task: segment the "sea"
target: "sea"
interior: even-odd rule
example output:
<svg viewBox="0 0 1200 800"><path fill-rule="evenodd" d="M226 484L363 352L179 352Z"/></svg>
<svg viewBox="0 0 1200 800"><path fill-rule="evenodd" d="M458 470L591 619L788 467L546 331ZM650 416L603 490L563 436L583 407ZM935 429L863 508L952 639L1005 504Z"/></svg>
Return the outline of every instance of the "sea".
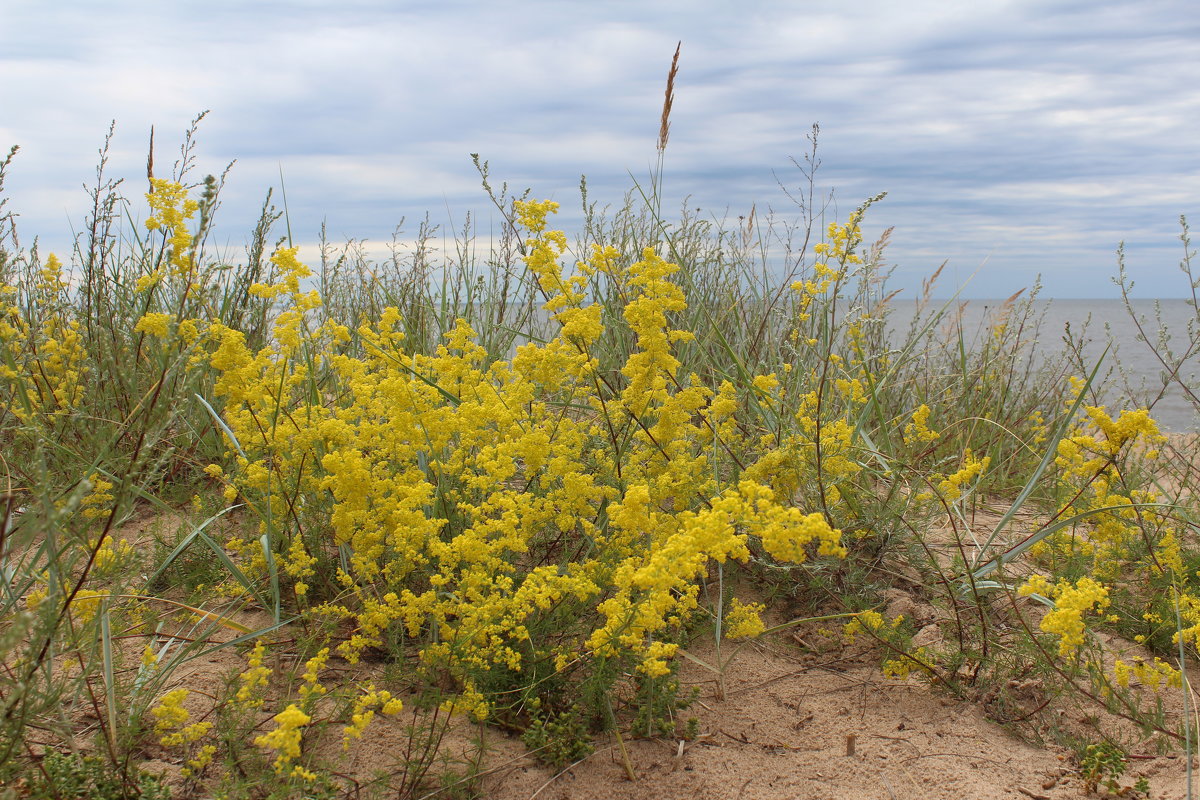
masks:
<svg viewBox="0 0 1200 800"><path fill-rule="evenodd" d="M1100 364L1099 378L1103 378L1104 401L1114 410L1151 405L1151 412L1164 434L1200 431L1200 410L1182 386L1200 396L1200 314L1185 299L1131 300L1128 306L1121 300L1040 299L1032 301L1030 320L1039 322L1035 345L1038 359L1050 359L1065 352L1067 338L1083 340L1082 359L1089 368ZM985 335L997 321L997 314L1004 306L1004 300L929 300L923 313L946 307L949 318L962 318L962 329L968 343L975 335ZM917 308L917 302L893 299L889 328L893 333L906 330ZM1172 363L1180 362L1179 376L1183 383L1168 379L1169 374L1156 352ZM1168 350L1174 353L1174 361L1167 356Z"/></svg>

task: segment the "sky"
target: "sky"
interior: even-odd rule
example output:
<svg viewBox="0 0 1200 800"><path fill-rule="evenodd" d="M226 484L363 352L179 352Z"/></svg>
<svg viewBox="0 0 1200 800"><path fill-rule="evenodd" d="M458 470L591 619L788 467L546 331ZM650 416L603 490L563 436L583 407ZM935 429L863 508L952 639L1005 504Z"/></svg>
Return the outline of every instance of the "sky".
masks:
<svg viewBox="0 0 1200 800"><path fill-rule="evenodd" d="M1190 289L1181 272L1180 215L1200 215L1200 14L1191 0L898 2L604 0L508 3L456 0L434 2L179 0L173 2L0 0L0 149L21 146L3 188L25 244L36 234L43 249L67 249L89 206L85 190L110 123L115 122L109 165L142 217L148 131L155 126L157 174L167 172L191 119L207 109L197 136L196 178L233 164L224 192L215 238L234 256L243 250L267 189L285 186L292 233L311 262L322 224L335 242L353 237L378 250L395 235L411 239L425 214L445 232L460 227L471 212L483 238L498 225L469 154L488 160L493 181L562 203L561 226L579 223L579 177L586 174L591 200L618 206L636 181L645 185L655 158L665 79L677 43L682 42L663 178L664 210L689 206L717 220L773 212L782 220L799 218L788 192L798 190L813 124L820 126L816 181L831 218L843 218L868 197L887 191L865 220L868 239L894 227L887 253L895 287L910 295L945 261L937 294L1003 298L1042 279L1044 297L1115 297L1116 249L1122 241L1137 297L1180 297Z"/></svg>

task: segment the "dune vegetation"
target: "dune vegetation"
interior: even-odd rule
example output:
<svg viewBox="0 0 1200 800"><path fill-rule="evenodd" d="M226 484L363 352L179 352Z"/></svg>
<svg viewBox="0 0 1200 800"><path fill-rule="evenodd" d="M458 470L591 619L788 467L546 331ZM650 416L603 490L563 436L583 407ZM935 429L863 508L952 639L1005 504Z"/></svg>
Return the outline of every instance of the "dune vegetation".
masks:
<svg viewBox="0 0 1200 800"><path fill-rule="evenodd" d="M431 229L381 262L345 247L306 253L294 247L269 196L239 259L210 249L223 178L194 179L194 127L171 174L138 197L100 168L74 252L54 256L22 244L12 208L0 204L0 782L9 797L474 796L485 770L479 750L443 747L450 732L478 725L518 734L537 758L562 767L587 756L595 740L698 736L679 664L700 665L718 684L744 643L800 628L831 640L869 642L888 680L928 682L952 698L981 703L1016 733L1073 747L1080 775L1095 791L1144 791L1122 777L1126 753L1193 749L1196 732L1186 689L1200 634L1200 571L1191 444L1161 434L1149 408L1106 408L1097 366L1040 324L1031 292L1002 304L982 331L963 329L954 302L932 301L933 276L911 325L894 331L884 238L863 242L871 201L827 226L809 165L794 219L748 217L726 225L695 213L664 214L656 176L612 210L583 199L584 225L570 237L555 226L556 204L494 191L481 161L484 189L507 223L484 257L467 243L439 253ZM354 775L339 765L380 726L399 719L409 734L386 770ZM1121 722L1085 733L1055 725L1054 710L1079 705ZM923 624L889 612L882 593L899 589L937 613ZM1113 656L1113 640L1135 645L1140 656Z"/></svg>

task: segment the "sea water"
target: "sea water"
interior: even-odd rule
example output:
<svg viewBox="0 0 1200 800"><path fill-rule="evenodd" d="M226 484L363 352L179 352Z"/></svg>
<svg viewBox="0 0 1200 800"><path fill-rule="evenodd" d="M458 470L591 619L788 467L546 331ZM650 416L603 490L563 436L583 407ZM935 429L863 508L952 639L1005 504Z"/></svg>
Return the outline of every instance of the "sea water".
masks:
<svg viewBox="0 0 1200 800"><path fill-rule="evenodd" d="M1168 357L1160 342L1160 331L1167 335L1166 346L1174 352L1177 359L1184 356L1179 375L1184 385L1200 397L1200 353L1189 351L1193 331L1199 331L1197 311L1184 299L1134 300L1127 306L1122 300L1083 300L1059 299L1034 301L1030 320L1040 322L1036 344L1040 359L1050 359L1064 352L1067 340L1083 340L1081 354L1088 369L1100 363L1098 378L1104 377L1104 399L1114 410L1151 405L1153 415L1163 432L1190 432L1200 430L1200 410L1178 382L1168 379L1168 371L1155 353ZM1004 302L996 300L941 301L930 300L923 313L947 306L948 318L961 318L966 341L989 330ZM905 332L917 306L916 302L893 299L889 328L894 332Z"/></svg>

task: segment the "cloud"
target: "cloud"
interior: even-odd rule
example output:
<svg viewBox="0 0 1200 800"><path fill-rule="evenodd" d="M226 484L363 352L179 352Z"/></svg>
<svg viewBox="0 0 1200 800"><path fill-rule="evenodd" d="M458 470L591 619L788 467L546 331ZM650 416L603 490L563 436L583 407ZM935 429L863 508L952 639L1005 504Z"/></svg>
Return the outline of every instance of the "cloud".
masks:
<svg viewBox="0 0 1200 800"><path fill-rule="evenodd" d="M563 222L578 220L576 186L586 172L594 200L616 203L653 162L664 79L676 41L684 40L666 167L664 208L676 208L684 197L717 215L791 206L779 187L803 181L789 158L803 156L812 122L822 123L819 180L841 215L880 190L890 194L867 219L871 231L896 226L891 255L911 287L948 257L964 273L987 261L970 291L1003 296L1041 270L1049 293L1108 292L1102 281L1081 284L1077 276L1110 269L1118 239L1144 269L1143 292L1178 294L1176 220L1196 208L1198 171L1192 131L1200 106L1195 46L1200 26L1185 0L1149 0L1143 3L992 0L972 4L865 2L695 2L525 3L519 9L475 0L398 4L387 2L299 2L59 3L14 0L0 34L0 107L13 110L0 127L0 147L23 145L6 187L26 234L62 243L87 204L82 190L110 120L117 119L110 169L140 192L149 127L156 125L159 171L169 170L180 135L200 109L214 110L200 130L197 170L217 173L236 158L222 213L230 242L248 232L267 188L284 177L292 226L310 240L324 219L338 235L386 242L399 218L490 212L468 154L490 160L493 178L564 202Z"/></svg>

